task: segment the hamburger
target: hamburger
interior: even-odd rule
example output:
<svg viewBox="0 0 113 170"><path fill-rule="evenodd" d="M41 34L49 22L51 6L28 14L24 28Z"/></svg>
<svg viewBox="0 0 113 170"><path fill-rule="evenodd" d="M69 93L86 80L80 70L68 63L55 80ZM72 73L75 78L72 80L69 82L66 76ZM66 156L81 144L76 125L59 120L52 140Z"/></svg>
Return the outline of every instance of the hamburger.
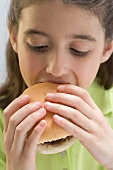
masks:
<svg viewBox="0 0 113 170"><path fill-rule="evenodd" d="M43 118L47 123L47 125L44 131L41 136L40 140L37 143L37 150L39 153L46 154L52 154L56 153L61 152L69 148L76 140L75 138L61 127L56 124L53 120L53 115L56 114L48 111L45 117ZM28 88L24 91L22 95L29 94L30 96L30 103L37 101L41 102L43 107L44 107L45 99L46 94L49 93L57 93L57 88L59 84L47 82L43 82L32 86ZM34 127L28 132L28 136L30 135L34 128ZM38 123L38 122L34 125L36 126Z"/></svg>

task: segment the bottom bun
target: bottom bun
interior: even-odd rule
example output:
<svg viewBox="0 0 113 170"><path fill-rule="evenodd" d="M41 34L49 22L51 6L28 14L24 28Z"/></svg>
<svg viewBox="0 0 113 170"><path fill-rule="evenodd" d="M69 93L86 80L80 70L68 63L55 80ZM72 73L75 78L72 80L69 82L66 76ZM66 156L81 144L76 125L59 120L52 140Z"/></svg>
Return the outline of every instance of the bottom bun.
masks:
<svg viewBox="0 0 113 170"><path fill-rule="evenodd" d="M55 141L47 142L42 143L37 145L37 150L39 153L46 154L53 154L61 152L68 149L68 148L74 144L77 139L75 137L71 136L67 136L66 138L63 138Z"/></svg>

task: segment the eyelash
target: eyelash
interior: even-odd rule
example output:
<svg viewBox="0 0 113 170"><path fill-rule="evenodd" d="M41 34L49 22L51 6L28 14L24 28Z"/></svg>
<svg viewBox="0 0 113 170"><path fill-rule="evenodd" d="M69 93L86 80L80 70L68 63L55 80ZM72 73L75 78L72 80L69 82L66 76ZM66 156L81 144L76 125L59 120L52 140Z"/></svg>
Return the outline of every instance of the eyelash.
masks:
<svg viewBox="0 0 113 170"><path fill-rule="evenodd" d="M27 42L28 47L34 52L42 53L46 52L49 48L50 47L46 45L44 46L45 45L39 46L33 46L28 43ZM90 51L86 51L84 52L77 50L73 48L71 48L69 49L71 53L75 56L80 57L84 57L88 55Z"/></svg>
<svg viewBox="0 0 113 170"><path fill-rule="evenodd" d="M75 55L76 56L80 57L84 57L88 55L90 51L86 51L84 52L71 48L70 49L71 53Z"/></svg>
<svg viewBox="0 0 113 170"><path fill-rule="evenodd" d="M40 46L33 46L28 43L27 44L32 51L42 53L47 51L49 47L45 45L44 47L44 45Z"/></svg>

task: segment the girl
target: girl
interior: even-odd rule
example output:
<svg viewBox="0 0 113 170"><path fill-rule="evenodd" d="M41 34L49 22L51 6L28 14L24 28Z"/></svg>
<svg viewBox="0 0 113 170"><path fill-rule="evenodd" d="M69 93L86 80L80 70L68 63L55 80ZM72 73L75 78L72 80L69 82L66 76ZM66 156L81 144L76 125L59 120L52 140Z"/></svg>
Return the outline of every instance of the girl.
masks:
<svg viewBox="0 0 113 170"><path fill-rule="evenodd" d="M7 47L7 78L0 90L0 105L1 109L0 118L0 168L5 170L91 170L113 170L113 87L113 39L113 1L111 0L55 0L12 0L8 18L8 26L10 38ZM53 121L62 127L79 140L71 147L67 150L61 153L50 155L43 155L36 152L37 143L46 126L46 122L42 119L46 114L46 110L54 112ZM30 104L30 96L26 95L23 97L19 97L25 88L44 81L68 84L67 85L58 87L58 93L54 94L47 94L44 108L42 108L41 103L37 102ZM29 138L27 138L27 132L33 127L36 122L40 122L34 129Z"/></svg>

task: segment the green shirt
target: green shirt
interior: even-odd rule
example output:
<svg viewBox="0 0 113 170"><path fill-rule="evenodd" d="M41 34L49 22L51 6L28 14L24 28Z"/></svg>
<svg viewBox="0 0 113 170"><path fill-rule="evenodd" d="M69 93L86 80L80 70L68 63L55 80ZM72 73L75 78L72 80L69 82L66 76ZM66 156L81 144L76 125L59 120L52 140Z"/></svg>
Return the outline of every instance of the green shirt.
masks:
<svg viewBox="0 0 113 170"><path fill-rule="evenodd" d="M100 165L99 164L83 146L78 140L74 145L67 150L63 152L55 154L49 155L45 155L37 153L37 170L105 170L105 168ZM91 87L90 86L89 92L94 101L101 110L107 121L112 128L113 128L113 88L109 90L104 90L101 86L97 85L96 81L94 81L94 82ZM6 161L3 143L3 119L2 110L0 113L0 170L6 170Z"/></svg>

